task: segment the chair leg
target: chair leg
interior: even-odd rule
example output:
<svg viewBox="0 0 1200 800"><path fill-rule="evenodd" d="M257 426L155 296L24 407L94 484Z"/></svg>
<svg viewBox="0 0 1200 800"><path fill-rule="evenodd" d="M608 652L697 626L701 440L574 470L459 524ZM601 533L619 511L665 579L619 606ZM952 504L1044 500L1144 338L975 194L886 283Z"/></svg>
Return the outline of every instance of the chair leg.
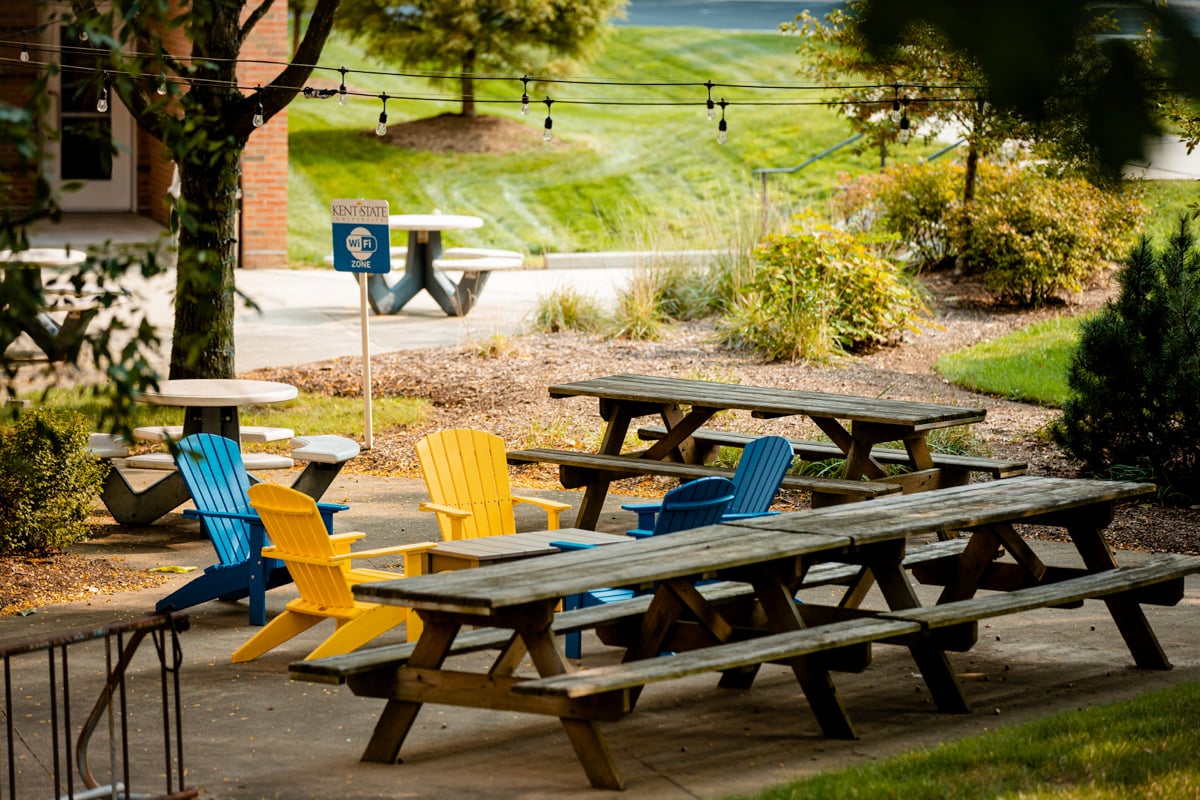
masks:
<svg viewBox="0 0 1200 800"><path fill-rule="evenodd" d="M275 647L312 627L325 618L296 612L286 609L232 654L232 662L239 663L253 660Z"/></svg>
<svg viewBox="0 0 1200 800"><path fill-rule="evenodd" d="M339 655L350 652L406 621L406 609L400 607L380 605L364 611L360 616L342 622L334 632L304 659L309 660L326 656Z"/></svg>

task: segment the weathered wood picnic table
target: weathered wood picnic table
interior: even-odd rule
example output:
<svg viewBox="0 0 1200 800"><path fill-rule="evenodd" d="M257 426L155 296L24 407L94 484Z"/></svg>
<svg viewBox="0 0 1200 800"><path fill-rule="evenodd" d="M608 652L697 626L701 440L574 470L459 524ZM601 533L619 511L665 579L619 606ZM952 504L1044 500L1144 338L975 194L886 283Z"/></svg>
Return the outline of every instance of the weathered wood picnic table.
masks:
<svg viewBox="0 0 1200 800"><path fill-rule="evenodd" d="M979 619L1104 597L1139 667L1170 667L1140 608L1141 603L1175 604L1182 596L1183 576L1200 571L1200 557L1164 555L1137 567L1118 567L1102 535L1116 502L1154 490L1149 484L1025 477L711 527L474 570L362 585L353 591L363 598L413 607L426 625L418 642L292 664L294 679L347 683L355 694L388 700L363 757L365 761L394 762L424 702L558 716L593 787L621 789L622 781L598 725L632 713L644 685L707 672L723 672L722 685L747 687L759 665L779 661L792 669L824 734L852 738L855 730L829 673L865 669L873 641L908 647L940 711L961 713L969 709L945 651L967 649L974 643ZM888 608L871 612L845 601L838 607L793 600L810 575L844 563L872 572ZM938 605L922 608L903 565L909 538L948 527L972 532L961 553L949 549L930 569L949 586ZM626 649L622 663L574 671L563 657L554 636L586 627L616 627ZM1017 521L1065 526L1083 559L1083 569L1048 569L1010 529ZM554 614L559 599L594 587L653 585L653 594L610 605ZM482 674L446 666L449 655L499 648L491 668ZM1014 564L993 563L998 541L1018 555ZM539 675L531 679L515 674L527 651ZM977 588L1010 590L974 599Z"/></svg>
<svg viewBox="0 0 1200 800"><path fill-rule="evenodd" d="M611 481L635 474L654 474L662 470L649 462L672 461L701 468L712 450L699 441L698 430L721 410L749 411L756 418L803 416L810 418L846 457L841 479L791 478L785 485L812 490L814 507L895 492L935 488L947 484L925 441L930 430L980 422L986 417L985 409L642 375L622 374L550 386L549 393L553 398L592 397L599 399L599 412L606 425L597 455L541 448L509 452L510 463L559 463L562 483L568 488L587 487L575 524L578 528L595 528ZM658 415L667 430L647 450L622 454L624 440L634 418ZM913 473L891 477L871 451L876 444L900 440ZM704 470L674 470L697 478Z"/></svg>

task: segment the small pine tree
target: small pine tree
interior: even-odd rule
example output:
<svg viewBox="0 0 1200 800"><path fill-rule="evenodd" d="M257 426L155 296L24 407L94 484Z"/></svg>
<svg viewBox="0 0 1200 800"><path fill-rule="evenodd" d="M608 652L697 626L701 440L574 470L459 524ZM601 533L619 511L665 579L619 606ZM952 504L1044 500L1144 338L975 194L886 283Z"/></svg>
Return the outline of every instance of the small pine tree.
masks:
<svg viewBox="0 0 1200 800"><path fill-rule="evenodd" d="M1054 440L1096 474L1131 468L1151 477L1160 484L1160 494L1170 502L1196 502L1200 497L1200 256L1185 215L1164 248L1157 253L1145 236L1132 251L1117 277L1121 292L1098 315L1081 325L1080 340L1069 367L1068 382L1074 396L1064 404L1063 415L1053 428Z"/></svg>

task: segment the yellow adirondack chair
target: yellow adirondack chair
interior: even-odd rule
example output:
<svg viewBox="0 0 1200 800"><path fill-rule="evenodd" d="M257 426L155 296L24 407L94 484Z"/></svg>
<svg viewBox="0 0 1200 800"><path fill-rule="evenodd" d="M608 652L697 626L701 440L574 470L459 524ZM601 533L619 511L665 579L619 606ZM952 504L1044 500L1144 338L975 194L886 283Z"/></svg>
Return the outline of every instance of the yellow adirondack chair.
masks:
<svg viewBox="0 0 1200 800"><path fill-rule="evenodd" d="M571 508L569 504L512 494L507 467L505 444L501 438L489 433L468 429L448 429L426 436L417 443L416 452L431 501L420 503L420 510L436 512L442 538L447 541L513 533L517 532L513 504L528 503L547 511L547 529L558 530L560 513Z"/></svg>
<svg viewBox="0 0 1200 800"><path fill-rule="evenodd" d="M301 596L287 603L284 611L233 653L232 662L250 661L326 619L333 619L338 627L305 659L348 653L405 621L407 616L405 608L355 600L350 588L357 583L401 578L403 574L367 569L355 570L350 568L351 559L400 554L405 556L406 574L413 574L418 559L407 557L433 547L432 543L395 546L351 553L349 543L365 537L363 533L328 534L315 502L308 496L282 485L260 483L249 488L250 505L258 512L273 545L263 549L263 556L280 559L286 563ZM406 568L412 562L414 570Z"/></svg>

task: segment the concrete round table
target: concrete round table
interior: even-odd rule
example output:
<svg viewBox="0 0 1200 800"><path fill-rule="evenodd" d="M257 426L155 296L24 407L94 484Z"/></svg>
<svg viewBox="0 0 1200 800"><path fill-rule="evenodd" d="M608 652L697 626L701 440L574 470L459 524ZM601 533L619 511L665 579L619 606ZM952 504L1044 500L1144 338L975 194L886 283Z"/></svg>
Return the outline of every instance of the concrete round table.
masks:
<svg viewBox="0 0 1200 800"><path fill-rule="evenodd" d="M389 286L384 275L367 274L368 296L372 309L378 314L395 314L421 290L427 291L448 316L461 316L468 313L487 273L468 273L456 284L434 266L434 262L442 253L441 231L476 229L482 227L483 219L473 216L445 214L401 214L389 216L389 227L394 230L404 230L408 232L405 268L403 276L393 285Z"/></svg>
<svg viewBox="0 0 1200 800"><path fill-rule="evenodd" d="M78 353L85 328L99 310L98 306L79 298L79 302L65 303L58 311L66 310L67 316L61 324L50 314L51 309L44 304L20 304L16 309L16 330L0 332L0 353L4 352L22 332L29 336L50 362L73 360ZM86 260L86 253L80 249L39 247L15 252L10 250L0 250L0 267L5 271L4 280L5 294L10 297L44 298L46 290L41 275L42 269L69 271L76 269Z"/></svg>
<svg viewBox="0 0 1200 800"><path fill-rule="evenodd" d="M240 428L237 409L242 406L284 402L298 397L296 386L278 382L238 379L177 379L160 381L158 391L148 390L138 397L143 402L155 405L185 407L183 436L201 432L213 433L240 442Z"/></svg>

